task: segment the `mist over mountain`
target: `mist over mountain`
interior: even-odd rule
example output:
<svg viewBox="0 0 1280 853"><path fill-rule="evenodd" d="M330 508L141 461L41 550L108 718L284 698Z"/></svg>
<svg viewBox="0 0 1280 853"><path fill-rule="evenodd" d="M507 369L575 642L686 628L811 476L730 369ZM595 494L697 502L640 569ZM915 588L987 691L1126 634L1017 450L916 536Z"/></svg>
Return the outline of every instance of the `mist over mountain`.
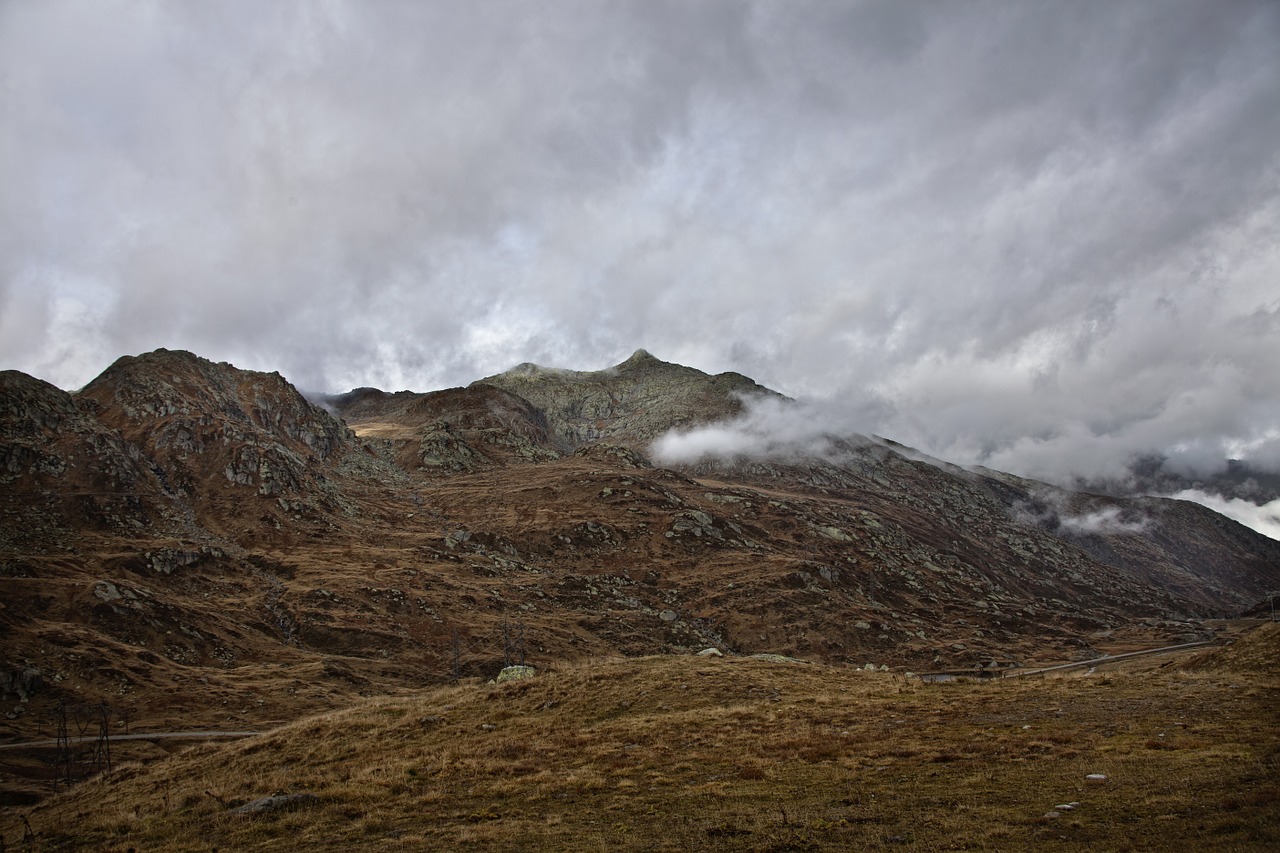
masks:
<svg viewBox="0 0 1280 853"><path fill-rule="evenodd" d="M1267 0L1015 4L994 0L961 4L747 0L522 3L170 2L0 3L0 77L6 84L0 147L0 365L80 388L117 354L169 347L287 376L304 389L430 389L467 384L521 362L584 369L622 362L638 345L713 373L736 372L813 406L840 410L829 432L889 436L933 456L1065 485L1114 478L1134 460L1157 453L1205 483L1231 458L1272 476L1280 470L1280 251L1273 236L1280 230L1280 6Z"/></svg>

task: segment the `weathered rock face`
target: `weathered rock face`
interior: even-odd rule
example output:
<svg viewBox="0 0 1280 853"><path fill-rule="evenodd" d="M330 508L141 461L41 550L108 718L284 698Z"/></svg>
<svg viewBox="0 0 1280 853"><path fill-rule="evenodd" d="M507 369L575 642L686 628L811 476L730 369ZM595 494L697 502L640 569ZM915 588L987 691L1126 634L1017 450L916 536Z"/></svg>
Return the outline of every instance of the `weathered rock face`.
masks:
<svg viewBox="0 0 1280 853"><path fill-rule="evenodd" d="M603 371L583 372L548 369L526 363L504 373L482 379L470 387L485 385L501 388L527 400L545 413L556 436L569 448L603 439L621 444L646 445L672 428L687 428L729 417L741 411L741 398L759 396L782 397L737 373L724 373L711 376L693 368L663 362L641 349L625 361Z"/></svg>
<svg viewBox="0 0 1280 853"><path fill-rule="evenodd" d="M227 364L217 364L185 352L158 351L140 356L121 358L80 392L77 397L97 403L100 420L113 426L161 468L171 488L188 498L218 491L223 482L252 489L261 496L289 500L308 500L325 494L324 463L354 450L354 436L347 427L324 411L308 402L281 376L239 370Z"/></svg>
<svg viewBox="0 0 1280 853"><path fill-rule="evenodd" d="M70 532L68 525L130 531L153 521L170 503L163 477L136 447L99 419L95 403L77 399L56 387L14 371L0 372L0 510L8 521L0 529L0 543L43 550L65 541Z"/></svg>

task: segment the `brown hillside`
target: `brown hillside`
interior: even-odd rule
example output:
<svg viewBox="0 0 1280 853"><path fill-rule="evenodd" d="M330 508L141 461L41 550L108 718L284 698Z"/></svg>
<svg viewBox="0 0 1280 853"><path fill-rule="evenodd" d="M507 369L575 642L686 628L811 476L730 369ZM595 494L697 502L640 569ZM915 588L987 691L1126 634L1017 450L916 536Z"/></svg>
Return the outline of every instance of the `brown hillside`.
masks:
<svg viewBox="0 0 1280 853"><path fill-rule="evenodd" d="M253 739L196 747L148 767L126 766L52 799L25 817L0 821L0 835L16 843L30 827L30 850L346 849L607 850L1091 849L1144 851L1273 849L1280 841L1280 734L1275 703L1276 673L1222 675L1128 668L1123 674L935 685L850 668L750 660L665 657L560 664L534 678L495 686L470 685L358 702L348 709L297 721ZM262 811L269 796L293 797L275 811Z"/></svg>
<svg viewBox="0 0 1280 853"><path fill-rule="evenodd" d="M0 666L11 711L0 723L0 740L37 737L59 703L108 702L144 728L251 728L371 696L492 673L520 653L536 665L603 655L687 654L711 646L733 654L776 653L831 663L921 669L1086 659L1101 651L1210 637L1199 617L1234 614L1280 585L1280 545L1192 504L1082 496L992 472L972 472L921 459L885 441L832 441L836 452L811 459L711 461L679 471L654 467L643 451L658 429L710 421L736 412L755 383L731 374L711 376L640 354L611 370L580 374L523 369L464 388L419 395L363 389L326 402L346 423L309 402L280 376L239 370L185 353L160 351L120 361L74 396L19 373L0 374ZM0 795L39 791L48 768L28 764L6 777ZM10 685L26 671L39 674L40 688L21 697ZM1079 518L1120 522L1087 531ZM614 441L584 441L586 425Z"/></svg>

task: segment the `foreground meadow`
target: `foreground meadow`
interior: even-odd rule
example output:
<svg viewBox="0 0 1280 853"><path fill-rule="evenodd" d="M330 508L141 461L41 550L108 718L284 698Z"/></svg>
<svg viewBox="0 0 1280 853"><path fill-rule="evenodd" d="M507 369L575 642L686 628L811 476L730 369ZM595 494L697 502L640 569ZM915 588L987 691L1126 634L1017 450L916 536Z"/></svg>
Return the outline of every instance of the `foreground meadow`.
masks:
<svg viewBox="0 0 1280 853"><path fill-rule="evenodd" d="M1266 625L1229 649L1053 677L928 684L894 674L753 659L669 657L599 660L549 668L534 678L500 685L465 684L406 698L375 699L288 725L250 740L198 746L145 766L128 764L27 811L6 813L0 834L11 849L196 850L384 849L553 850L726 850L921 849L1253 850L1280 847L1280 680L1276 674L1278 630ZM269 794L313 794L279 810L244 816L234 809Z"/></svg>

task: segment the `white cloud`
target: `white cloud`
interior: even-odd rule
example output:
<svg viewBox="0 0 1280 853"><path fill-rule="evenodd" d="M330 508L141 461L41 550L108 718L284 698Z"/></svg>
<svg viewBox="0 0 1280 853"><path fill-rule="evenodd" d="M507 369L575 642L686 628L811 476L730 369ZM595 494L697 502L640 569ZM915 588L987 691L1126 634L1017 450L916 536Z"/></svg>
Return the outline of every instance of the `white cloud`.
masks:
<svg viewBox="0 0 1280 853"><path fill-rule="evenodd" d="M1241 499L1227 499L1198 490L1185 490L1169 497L1199 503L1260 533L1276 540L1280 540L1280 498L1260 506Z"/></svg>

